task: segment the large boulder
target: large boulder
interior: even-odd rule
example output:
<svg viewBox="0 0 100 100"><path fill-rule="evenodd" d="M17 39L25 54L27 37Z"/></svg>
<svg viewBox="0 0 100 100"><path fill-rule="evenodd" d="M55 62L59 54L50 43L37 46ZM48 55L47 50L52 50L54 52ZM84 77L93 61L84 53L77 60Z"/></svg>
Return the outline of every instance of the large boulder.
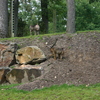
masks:
<svg viewBox="0 0 100 100"><path fill-rule="evenodd" d="M42 50L36 46L28 46L23 48L22 48L18 50L17 49L16 56L16 60L18 64L32 64L40 62L45 60L46 58Z"/></svg>
<svg viewBox="0 0 100 100"><path fill-rule="evenodd" d="M6 78L9 83L12 84L22 83L31 82L36 78L40 76L41 75L42 69L41 67L37 67L37 68L32 67L32 65L22 65L22 67L15 68L10 71L6 74ZM24 66L25 66L25 67L24 68ZM30 66L31 66L31 67L30 68Z"/></svg>
<svg viewBox="0 0 100 100"><path fill-rule="evenodd" d="M10 68L4 67L0 67L0 84L5 83L7 82L6 77L7 72L11 71L10 70Z"/></svg>
<svg viewBox="0 0 100 100"><path fill-rule="evenodd" d="M16 61L15 60L15 56L14 58L15 54L15 53L18 48L17 44L15 43L0 43L0 67L7 67L14 64Z"/></svg>

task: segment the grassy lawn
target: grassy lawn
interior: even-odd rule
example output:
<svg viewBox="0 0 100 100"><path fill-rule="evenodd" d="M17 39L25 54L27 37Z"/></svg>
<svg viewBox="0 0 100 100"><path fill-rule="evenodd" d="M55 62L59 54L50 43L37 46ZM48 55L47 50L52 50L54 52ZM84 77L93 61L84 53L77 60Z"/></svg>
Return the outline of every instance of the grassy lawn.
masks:
<svg viewBox="0 0 100 100"><path fill-rule="evenodd" d="M0 41L4 41L9 40L20 39L18 40L23 39L32 38L33 39L37 37L42 38L40 37L46 36L50 36L54 35L65 34L67 32L59 32L57 33L52 33L44 34L36 35L32 35L20 37L16 37L4 38L0 38Z"/></svg>
<svg viewBox="0 0 100 100"><path fill-rule="evenodd" d="M17 37L3 38L0 39L1 43L2 42L7 40L12 41L16 39L20 39L18 40L31 38L33 39L37 37L39 38L37 39L42 39L42 37L47 36L58 35L65 34L69 36L72 36L74 34L69 34L65 32L58 32L56 33L50 33L46 34L34 35L30 36L29 34L29 36ZM75 33L79 34L82 34L90 32L100 32L100 30L88 30L84 31L78 31Z"/></svg>
<svg viewBox="0 0 100 100"><path fill-rule="evenodd" d="M39 90L27 91L26 91L14 89L10 88L14 86L15 85L1 85L0 88L0 100L100 100L100 84L93 85L86 87L85 85L83 86L84 85L79 86L69 85L63 84L65 85L57 86L53 86L49 88L44 88Z"/></svg>

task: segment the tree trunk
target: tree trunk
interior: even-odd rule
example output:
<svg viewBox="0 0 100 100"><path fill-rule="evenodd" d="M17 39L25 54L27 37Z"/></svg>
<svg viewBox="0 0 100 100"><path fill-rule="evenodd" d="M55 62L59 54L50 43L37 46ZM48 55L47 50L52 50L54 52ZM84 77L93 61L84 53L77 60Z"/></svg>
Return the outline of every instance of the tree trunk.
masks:
<svg viewBox="0 0 100 100"><path fill-rule="evenodd" d="M11 37L14 37L14 0L11 0Z"/></svg>
<svg viewBox="0 0 100 100"><path fill-rule="evenodd" d="M41 0L41 4L42 16L42 23L41 28L43 32L44 33L48 33L48 0Z"/></svg>
<svg viewBox="0 0 100 100"><path fill-rule="evenodd" d="M7 36L8 32L8 0L0 0L0 38L5 38Z"/></svg>
<svg viewBox="0 0 100 100"><path fill-rule="evenodd" d="M56 13L56 9L53 9L53 32L56 32L56 28L57 24L56 26L57 22Z"/></svg>
<svg viewBox="0 0 100 100"><path fill-rule="evenodd" d="M70 33L75 33L75 4L74 0L67 0L67 32Z"/></svg>
<svg viewBox="0 0 100 100"><path fill-rule="evenodd" d="M9 9L10 12L8 14L8 33L7 37L11 37L11 0L9 4L10 4L10 11Z"/></svg>
<svg viewBox="0 0 100 100"><path fill-rule="evenodd" d="M17 36L18 28L18 8L19 4L18 0L15 0L14 3L15 4L14 7L14 30L15 36Z"/></svg>

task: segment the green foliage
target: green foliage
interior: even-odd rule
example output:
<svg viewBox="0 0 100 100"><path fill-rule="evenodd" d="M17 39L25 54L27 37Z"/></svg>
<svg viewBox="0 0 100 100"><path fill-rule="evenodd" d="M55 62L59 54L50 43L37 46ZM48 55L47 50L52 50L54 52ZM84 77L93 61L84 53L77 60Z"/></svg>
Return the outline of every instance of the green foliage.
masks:
<svg viewBox="0 0 100 100"><path fill-rule="evenodd" d="M26 22L22 20L23 19L19 17L18 22L18 31L17 36L19 37L27 35L27 31L25 30L27 30L26 26L27 26ZM29 29L28 30L29 32ZM25 34L25 32L26 32L26 33Z"/></svg>
<svg viewBox="0 0 100 100"><path fill-rule="evenodd" d="M54 31L59 32L67 30L66 29L65 24L66 26L66 12L67 14L66 4L65 0L56 0L58 1L54 0L49 0L49 5L48 6L49 12L49 16L48 14L49 18L49 32L56 32ZM56 24L56 30L52 29L54 28L54 25L53 20L56 20L55 26ZM56 13L55 19L52 18L54 17L53 12L55 9Z"/></svg>
<svg viewBox="0 0 100 100"><path fill-rule="evenodd" d="M100 2L97 2L90 4L86 1L79 1L77 0L76 5L76 29L77 31L84 30L93 30L100 29L100 19L99 21L100 17L100 6L99 8Z"/></svg>
<svg viewBox="0 0 100 100"><path fill-rule="evenodd" d="M90 85L91 86L85 85L83 85L77 86L64 84L59 86L57 85L55 85L48 88L44 88L39 90L38 88L38 90L34 90L29 92L29 91L18 90L11 87L17 86L15 85L1 85L0 88L0 95L1 95L0 99L3 100L23 100L21 99L26 100L100 100L100 84Z"/></svg>
<svg viewBox="0 0 100 100"><path fill-rule="evenodd" d="M100 9L99 4L100 4L99 2L95 2L91 4L90 5L88 0L80 1L82 0L76 0L76 29L77 31L84 30L91 30L98 29L100 28L100 24L98 23L100 23L99 18L100 20ZM63 31L67 28L65 27L66 23L66 17L67 9L65 9L66 5L66 2L63 0L55 1L49 0L49 6L48 4L49 14L49 32L54 32L54 31L53 27L54 29L53 18L52 20L53 16L53 10L54 10L58 11L56 13L56 31ZM31 1L32 4L28 3L27 4L23 4L23 5L20 9L24 8L23 9L22 13L21 11L19 15L23 17L23 18L27 23L29 27L30 22L31 23L36 23L38 18L38 20L38 21L42 21L40 20L39 19L41 19L40 1L38 4L36 1ZM31 11L31 10L33 6L34 10ZM23 10L25 9L26 9L28 10ZM31 19L33 20L28 20Z"/></svg>
<svg viewBox="0 0 100 100"><path fill-rule="evenodd" d="M25 2L24 0L24 2L21 0L19 2L19 19L22 19L20 20L22 21L19 20L19 22L20 26L18 26L18 36L26 36L30 34L29 27L30 25L34 25L38 23L39 23L40 26L41 18L41 13L40 6L40 2L37 2L33 0L29 0ZM19 27L22 25L23 26L23 24L25 24L24 27L23 27Z"/></svg>
<svg viewBox="0 0 100 100"><path fill-rule="evenodd" d="M75 0L76 8L76 31L93 30L100 30L100 4L99 0L93 0L93 2L92 3L88 3L92 0ZM34 24L32 25L39 23L40 27L40 28L42 31L41 24L42 19L41 16L42 12L41 11L41 2L42 1L38 0L38 2L35 0L20 0L19 3L19 17L18 36L25 36L29 35L29 28L30 24ZM66 25L67 19L66 17L67 15L66 0L48 0L48 9L49 25L49 33L60 32L66 31ZM10 9L10 0L8 0L9 2L8 6ZM54 16L53 11L56 11L56 13ZM56 27L53 26L57 25L56 26ZM41 32L39 33L43 34Z"/></svg>
<svg viewBox="0 0 100 100"><path fill-rule="evenodd" d="M30 24L34 24L38 23L38 22L40 19L40 15L39 15L41 11L40 10L40 2L37 2L33 0L29 1L31 2L28 1L24 2L20 1L19 4L20 2L19 11L19 17L23 18L23 21L27 21L25 22L30 25Z"/></svg>

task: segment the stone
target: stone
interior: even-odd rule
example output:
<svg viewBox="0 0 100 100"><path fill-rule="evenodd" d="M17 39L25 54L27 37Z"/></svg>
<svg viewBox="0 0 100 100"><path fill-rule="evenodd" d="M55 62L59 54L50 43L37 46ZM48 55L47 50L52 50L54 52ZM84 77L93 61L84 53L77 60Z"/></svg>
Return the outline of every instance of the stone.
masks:
<svg viewBox="0 0 100 100"><path fill-rule="evenodd" d="M40 76L41 74L42 69L40 68L36 68L32 67L34 68L30 67L31 68L27 67L23 67L23 64L22 67L18 67L17 69L17 67L13 69L9 72L6 74L6 78L9 83L12 84L24 83L31 82L36 78ZM27 66L26 64L25 66Z"/></svg>
<svg viewBox="0 0 100 100"><path fill-rule="evenodd" d="M0 43L0 67L7 67L14 64L16 62L15 59L15 53L18 48L18 47L16 43Z"/></svg>
<svg viewBox="0 0 100 100"><path fill-rule="evenodd" d="M29 69L38 69L42 70L43 68L43 67L36 65L28 65L30 64L24 65L25 64L21 65L16 64L14 67L14 69L26 69L24 68Z"/></svg>
<svg viewBox="0 0 100 100"><path fill-rule="evenodd" d="M32 64L39 63L45 60L46 60L46 58L42 50L36 46L28 46L17 50L16 53L16 60L18 64Z"/></svg>
<svg viewBox="0 0 100 100"><path fill-rule="evenodd" d="M5 33L4 35L1 29L0 32L0 38L6 38L6 37Z"/></svg>
<svg viewBox="0 0 100 100"><path fill-rule="evenodd" d="M4 67L0 67L0 84L5 83L7 82L6 77L7 72L11 71L10 70L10 68Z"/></svg>

